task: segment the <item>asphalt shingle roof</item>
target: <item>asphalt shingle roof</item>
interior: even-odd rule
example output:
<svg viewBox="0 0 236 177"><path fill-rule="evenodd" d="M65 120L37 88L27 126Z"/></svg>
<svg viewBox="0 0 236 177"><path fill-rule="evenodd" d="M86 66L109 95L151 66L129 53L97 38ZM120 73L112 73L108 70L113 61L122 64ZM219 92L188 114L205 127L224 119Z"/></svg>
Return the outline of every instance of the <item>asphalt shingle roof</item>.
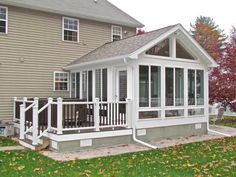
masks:
<svg viewBox="0 0 236 177"><path fill-rule="evenodd" d="M31 9L60 14L75 17L89 19L104 22L127 26L132 27L143 27L143 24L133 18L106 0L97 0L97 2L94 1L96 0L0 0L0 4L5 5L9 5Z"/></svg>
<svg viewBox="0 0 236 177"><path fill-rule="evenodd" d="M145 45L154 40L174 27L176 25L171 25L173 26L170 26L146 33L142 35L136 35L128 38L113 42L107 43L85 55L69 64L68 66L94 61L98 60L107 59L114 57L116 57L128 55L134 52Z"/></svg>

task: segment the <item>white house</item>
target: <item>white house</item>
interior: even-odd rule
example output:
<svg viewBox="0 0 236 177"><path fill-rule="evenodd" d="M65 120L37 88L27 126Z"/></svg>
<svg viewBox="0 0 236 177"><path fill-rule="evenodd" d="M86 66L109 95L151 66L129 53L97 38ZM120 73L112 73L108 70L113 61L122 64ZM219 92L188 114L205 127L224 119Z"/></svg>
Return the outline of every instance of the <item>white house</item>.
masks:
<svg viewBox="0 0 236 177"><path fill-rule="evenodd" d="M21 140L25 139L24 135L31 131L33 132L32 136L27 137L32 139L34 146L43 141L40 138L45 137L49 138L51 148L60 151L64 151L79 150L84 148L106 146L123 143L127 143L138 142L151 147L147 142L151 140L156 140L171 137L187 136L207 133L208 119L208 70L217 65L208 53L198 44L180 24L179 24L113 42L107 43L73 62L63 69L71 74L69 79L62 74L61 79L66 82L70 80L70 93L71 99L63 100L59 98L58 100L49 99L47 103L38 108L38 99L32 100L20 100L18 106L23 103L20 111L16 109L16 112L33 109L33 118L30 125L27 125L28 129L24 127L27 115L21 114L20 120L21 132ZM39 115L47 109L45 122L38 120ZM118 34L122 39L122 34Z"/></svg>

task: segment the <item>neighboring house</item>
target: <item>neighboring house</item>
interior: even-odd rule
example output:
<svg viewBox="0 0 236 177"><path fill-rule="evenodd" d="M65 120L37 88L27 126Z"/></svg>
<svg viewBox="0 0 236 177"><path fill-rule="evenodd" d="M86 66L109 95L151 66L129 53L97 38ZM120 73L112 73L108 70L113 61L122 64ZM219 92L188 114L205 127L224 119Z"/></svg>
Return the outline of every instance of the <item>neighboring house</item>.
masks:
<svg viewBox="0 0 236 177"><path fill-rule="evenodd" d="M142 27L143 25L128 15L105 0L38 0L0 0L0 120L4 120L8 121L13 119L12 103L13 97L69 97L69 84L67 84L69 75L63 72L63 67L77 58L82 56L107 42L113 41L135 35L137 27ZM56 83L60 75L66 76L65 85Z"/></svg>
<svg viewBox="0 0 236 177"><path fill-rule="evenodd" d="M83 40L84 54L73 54L73 42L64 47L64 41L59 41L59 47L52 44L44 48L44 52L39 53L37 62L32 65L28 57L17 58L21 73L16 81L24 81L21 89L26 91L14 100L14 117L15 125L19 130L21 144L34 148L41 144L45 145L45 137L48 141L50 148L59 151L69 151L135 142L154 147L142 141L156 140L165 138L203 134L207 133L208 125L208 69L217 66L215 62L207 53L188 33L180 24L170 26L141 35L124 38L125 34L130 34L141 24L129 17L121 18L115 11L111 10L111 17L116 16L116 26L120 24L122 28L110 26L108 32L115 41L106 43L106 39L99 42L88 50L84 49L98 40L89 41L89 37L98 37L87 34L87 40ZM54 72L54 90L65 90L66 94L56 94L52 90L52 72L60 69L64 72ZM61 60L56 60L53 52L49 54L49 46L58 51L57 56ZM130 23L130 30L120 31L126 29L118 21L123 19L124 24ZM20 49L22 57L25 52L32 52L33 57L36 51ZM29 97L45 97L32 99L20 98L25 95ZM34 83L39 84L33 90L29 85ZM41 61L42 55L51 56L45 60ZM65 55L71 60L70 64L64 60ZM35 68L32 70L25 73L25 68ZM48 63L50 59L55 60L55 64ZM98 3L107 1L99 0L91 3ZM46 68L51 68L48 73L47 75ZM9 91L16 88L8 87ZM45 77L46 82L40 77ZM83 34L81 30L80 40ZM44 94L40 95L40 89ZM12 83L6 80L5 83ZM37 46L42 47L42 43ZM17 71L17 67L12 69ZM84 33L89 31L85 29Z"/></svg>

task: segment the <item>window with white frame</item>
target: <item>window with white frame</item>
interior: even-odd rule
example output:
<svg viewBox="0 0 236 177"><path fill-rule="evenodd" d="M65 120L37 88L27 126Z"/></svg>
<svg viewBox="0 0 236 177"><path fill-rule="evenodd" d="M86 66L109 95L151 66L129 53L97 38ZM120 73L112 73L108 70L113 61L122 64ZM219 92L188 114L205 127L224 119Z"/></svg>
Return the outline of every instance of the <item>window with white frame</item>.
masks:
<svg viewBox="0 0 236 177"><path fill-rule="evenodd" d="M184 69L180 68L167 68L165 69L166 77L166 82L165 86L166 94L166 106L183 106L184 104Z"/></svg>
<svg viewBox="0 0 236 177"><path fill-rule="evenodd" d="M8 16L7 18L8 14L8 9L9 8L5 7L0 6L0 35L1 33L3 34L7 34L8 18L7 20Z"/></svg>
<svg viewBox="0 0 236 177"><path fill-rule="evenodd" d="M204 105L204 71L202 70L197 70L189 69L188 72L188 105Z"/></svg>
<svg viewBox="0 0 236 177"><path fill-rule="evenodd" d="M160 66L152 66L140 65L139 68L139 107L160 107L161 105L161 70Z"/></svg>
<svg viewBox="0 0 236 177"><path fill-rule="evenodd" d="M63 17L63 40L66 41L79 42L79 21L80 20L71 18L65 17Z"/></svg>
<svg viewBox="0 0 236 177"><path fill-rule="evenodd" d="M54 72L54 90L57 91L68 91L69 89L69 73L67 72Z"/></svg>
<svg viewBox="0 0 236 177"><path fill-rule="evenodd" d="M82 74L82 99L85 101L92 101L93 97L93 95L92 90L93 90L92 71L84 71L80 74Z"/></svg>
<svg viewBox="0 0 236 177"><path fill-rule="evenodd" d="M97 99L98 97L100 101L107 101L107 69L96 69L95 72L95 96Z"/></svg>
<svg viewBox="0 0 236 177"><path fill-rule="evenodd" d="M117 41L122 39L122 27L118 26L116 26L112 25L112 39L113 43L115 41Z"/></svg>

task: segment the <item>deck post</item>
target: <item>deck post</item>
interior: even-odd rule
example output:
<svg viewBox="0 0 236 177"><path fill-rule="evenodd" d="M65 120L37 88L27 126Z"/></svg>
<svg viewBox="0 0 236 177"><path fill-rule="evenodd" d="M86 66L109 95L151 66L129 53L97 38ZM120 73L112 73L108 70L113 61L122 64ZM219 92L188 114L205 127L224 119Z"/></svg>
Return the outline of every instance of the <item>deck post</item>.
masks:
<svg viewBox="0 0 236 177"><path fill-rule="evenodd" d="M63 100L62 98L58 98L57 101L57 134L59 134L59 135L63 134L62 130L63 128L62 124L63 118L62 119L63 113L62 114L63 108Z"/></svg>
<svg viewBox="0 0 236 177"><path fill-rule="evenodd" d="M13 120L15 123L16 119L16 105L17 97L14 97L13 100L14 101L13 104L13 110L14 108L13 113Z"/></svg>
<svg viewBox="0 0 236 177"><path fill-rule="evenodd" d="M53 98L49 97L51 98L48 98L48 104L49 102L48 109L48 116L47 114L48 120L48 130L50 130L51 126L51 110L52 106L51 105L53 101Z"/></svg>
<svg viewBox="0 0 236 177"><path fill-rule="evenodd" d="M127 102L126 105L126 123L129 129L130 127L131 129L132 121L132 107L131 102L132 104L131 99L128 99L127 97L126 102Z"/></svg>
<svg viewBox="0 0 236 177"><path fill-rule="evenodd" d="M95 98L94 111L94 117L95 131L99 131L99 123L100 125L99 116L99 98Z"/></svg>
<svg viewBox="0 0 236 177"><path fill-rule="evenodd" d="M27 98L25 96L23 99L23 104L20 105L20 139L23 140L24 139L25 129L25 110Z"/></svg>
<svg viewBox="0 0 236 177"><path fill-rule="evenodd" d="M33 136L32 145L37 145L38 143L38 138L37 140L38 134L38 106L39 98L35 97L34 100L33 115Z"/></svg>
<svg viewBox="0 0 236 177"><path fill-rule="evenodd" d="M24 139L25 125L25 106L26 105L22 104L20 106L20 139L23 140Z"/></svg>

